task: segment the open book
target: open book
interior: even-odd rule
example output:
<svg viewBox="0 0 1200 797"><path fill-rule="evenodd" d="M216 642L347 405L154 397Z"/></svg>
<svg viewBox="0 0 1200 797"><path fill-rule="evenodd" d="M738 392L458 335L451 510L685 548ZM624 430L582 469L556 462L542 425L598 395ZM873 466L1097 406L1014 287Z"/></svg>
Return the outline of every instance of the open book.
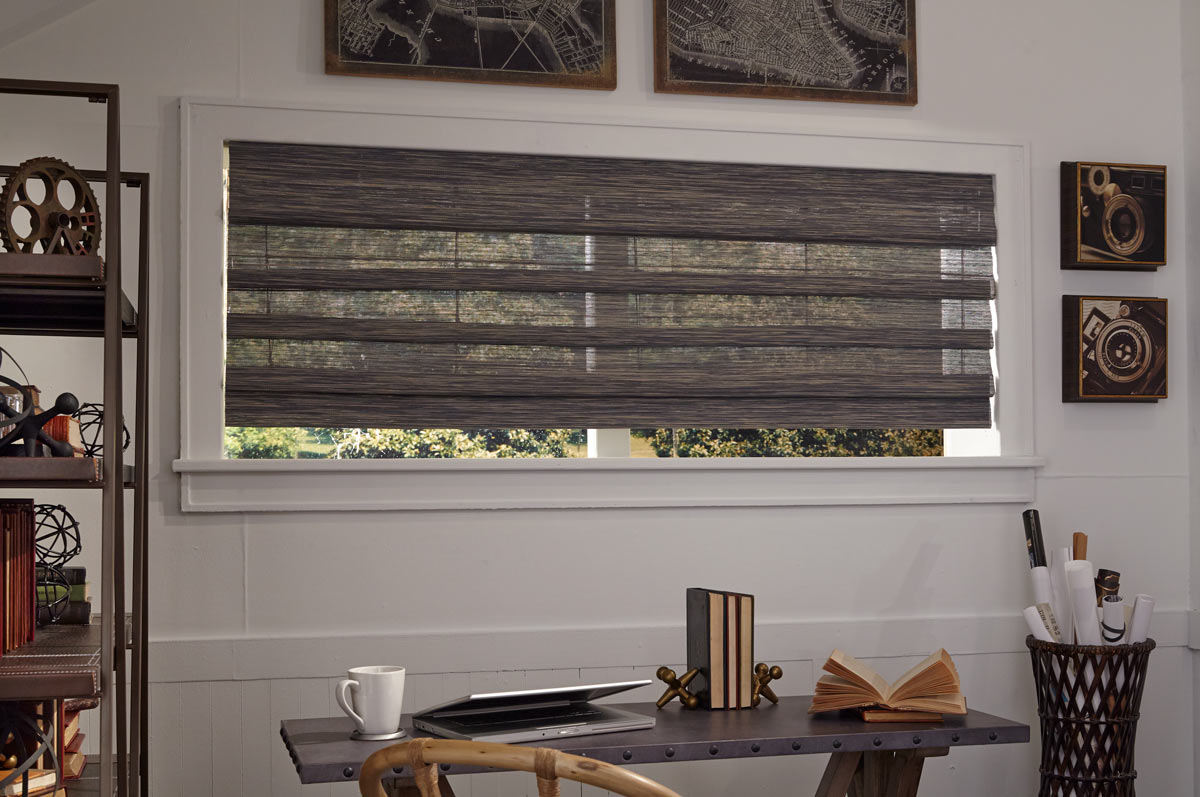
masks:
<svg viewBox="0 0 1200 797"><path fill-rule="evenodd" d="M876 672L863 662L839 650L835 650L822 668L829 674L819 678L809 713L877 706L887 709L957 714L966 714L966 705L957 671L949 654L942 648L918 664L890 685Z"/></svg>

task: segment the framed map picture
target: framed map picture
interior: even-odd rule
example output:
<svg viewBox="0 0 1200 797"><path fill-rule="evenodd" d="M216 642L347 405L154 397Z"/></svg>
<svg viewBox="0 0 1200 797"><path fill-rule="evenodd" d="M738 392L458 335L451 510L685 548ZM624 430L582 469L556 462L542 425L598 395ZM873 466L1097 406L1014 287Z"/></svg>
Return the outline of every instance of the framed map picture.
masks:
<svg viewBox="0 0 1200 797"><path fill-rule="evenodd" d="M655 89L663 92L915 105L917 100L915 0L655 0Z"/></svg>
<svg viewBox="0 0 1200 797"><path fill-rule="evenodd" d="M445 80L613 90L616 84L614 0L325 0L325 57L327 74Z"/></svg>

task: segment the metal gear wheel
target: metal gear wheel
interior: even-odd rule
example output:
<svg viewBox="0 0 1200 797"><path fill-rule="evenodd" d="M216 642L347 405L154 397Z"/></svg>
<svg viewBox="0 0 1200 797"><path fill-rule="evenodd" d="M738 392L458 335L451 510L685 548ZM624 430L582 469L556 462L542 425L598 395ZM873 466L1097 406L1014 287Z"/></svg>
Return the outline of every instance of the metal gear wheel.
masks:
<svg viewBox="0 0 1200 797"><path fill-rule="evenodd" d="M98 203L86 179L65 161L49 157L39 157L24 161L5 181L2 191L2 213L0 217L0 237L8 251L31 253L97 254L100 242L101 221Z"/></svg>

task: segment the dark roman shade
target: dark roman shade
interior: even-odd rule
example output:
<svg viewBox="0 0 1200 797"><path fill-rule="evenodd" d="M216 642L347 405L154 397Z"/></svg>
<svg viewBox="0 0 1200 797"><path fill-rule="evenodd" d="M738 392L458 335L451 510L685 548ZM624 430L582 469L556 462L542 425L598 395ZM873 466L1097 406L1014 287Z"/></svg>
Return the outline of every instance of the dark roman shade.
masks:
<svg viewBox="0 0 1200 797"><path fill-rule="evenodd" d="M430 428L733 427L949 428L990 426L994 219L991 175L230 142L228 186L226 423L237 426L332 426Z"/></svg>

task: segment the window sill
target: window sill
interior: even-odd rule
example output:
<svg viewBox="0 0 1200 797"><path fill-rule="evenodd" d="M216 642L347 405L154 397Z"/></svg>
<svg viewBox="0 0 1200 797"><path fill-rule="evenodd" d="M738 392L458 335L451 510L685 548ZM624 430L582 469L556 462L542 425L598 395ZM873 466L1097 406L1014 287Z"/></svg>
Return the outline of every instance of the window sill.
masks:
<svg viewBox="0 0 1200 797"><path fill-rule="evenodd" d="M1035 473L1045 463L1041 457L1005 457L920 458L718 459L657 460L653 459L365 460L176 460L172 468L181 475L181 509L186 512L241 512L554 509L577 508L750 507L869 505L1031 503L1035 497Z"/></svg>

